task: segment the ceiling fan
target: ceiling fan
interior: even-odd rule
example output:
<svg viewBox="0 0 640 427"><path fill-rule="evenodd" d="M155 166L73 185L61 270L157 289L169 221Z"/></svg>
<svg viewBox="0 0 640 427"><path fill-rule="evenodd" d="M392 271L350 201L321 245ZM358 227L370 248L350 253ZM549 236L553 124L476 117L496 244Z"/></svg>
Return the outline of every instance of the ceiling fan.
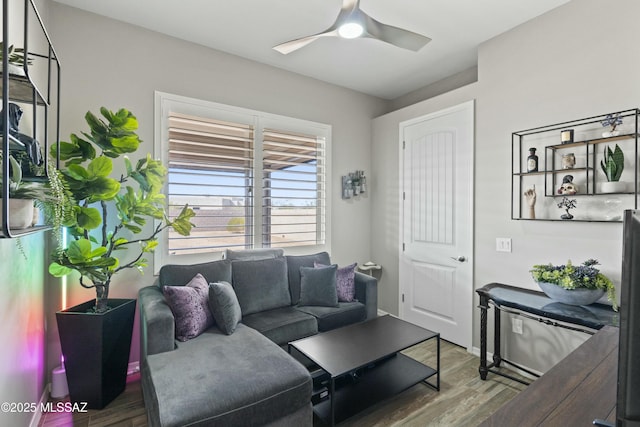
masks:
<svg viewBox="0 0 640 427"><path fill-rule="evenodd" d="M278 45L272 48L283 54L287 54L301 48L322 37L334 37L351 38L364 37L376 39L407 50L417 51L432 40L423 35L379 22L361 10L359 6L360 0L343 0L343 4L334 24L323 32L316 34L296 39Z"/></svg>

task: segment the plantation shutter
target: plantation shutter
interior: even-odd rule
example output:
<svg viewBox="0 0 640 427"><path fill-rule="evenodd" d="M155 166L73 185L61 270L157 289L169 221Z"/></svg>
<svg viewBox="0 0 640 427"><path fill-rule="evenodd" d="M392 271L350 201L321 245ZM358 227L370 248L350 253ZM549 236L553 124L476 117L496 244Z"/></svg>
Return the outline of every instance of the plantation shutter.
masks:
<svg viewBox="0 0 640 427"><path fill-rule="evenodd" d="M253 204L252 199L254 156L254 130L252 125L204 118L174 112L170 112L168 118L168 165L169 169L168 192L170 218L177 216L181 207L186 203L195 210L196 214L192 221L196 226L188 237L182 236L170 230L168 246L170 254L202 253L227 248L249 248L253 243Z"/></svg>
<svg viewBox="0 0 640 427"><path fill-rule="evenodd" d="M325 137L280 131L273 129L262 129L263 179L262 218L263 226L262 233L263 247L279 247L323 244L325 240L325 197L326 193L325 158Z"/></svg>

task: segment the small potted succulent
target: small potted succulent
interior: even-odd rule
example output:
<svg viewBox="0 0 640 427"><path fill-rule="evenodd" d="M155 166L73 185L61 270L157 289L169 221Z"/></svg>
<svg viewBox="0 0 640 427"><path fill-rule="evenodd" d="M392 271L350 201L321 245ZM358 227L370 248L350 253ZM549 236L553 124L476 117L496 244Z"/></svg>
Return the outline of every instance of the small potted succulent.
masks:
<svg viewBox="0 0 640 427"><path fill-rule="evenodd" d="M596 266L600 263L594 259L589 259L579 266L574 266L569 259L565 265L539 264L534 266L530 271L533 278L547 296L556 301L572 305L590 305L599 299L606 293L615 311L618 309L614 285L610 279L600 272Z"/></svg>
<svg viewBox="0 0 640 427"><path fill-rule="evenodd" d="M620 147L616 144L615 149L612 151L610 147L605 147L603 158L600 163L601 168L607 179L607 182L601 182L601 192L606 193L611 193L624 192L626 189L626 183L619 181L624 168L624 155Z"/></svg>

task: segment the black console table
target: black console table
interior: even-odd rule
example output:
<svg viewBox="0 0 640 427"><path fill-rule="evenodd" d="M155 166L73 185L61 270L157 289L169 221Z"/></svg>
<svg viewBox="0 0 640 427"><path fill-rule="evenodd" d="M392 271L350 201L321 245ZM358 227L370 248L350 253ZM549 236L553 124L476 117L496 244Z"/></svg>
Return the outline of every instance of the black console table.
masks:
<svg viewBox="0 0 640 427"><path fill-rule="evenodd" d="M605 326L618 326L619 320L618 313L614 311L611 306L596 303L588 306L573 306L553 301L542 292L525 289L498 283L492 283L476 290L480 298L481 319L480 342L480 363L479 372L482 380L486 379L488 371L524 384L529 383L506 373L493 369L499 367L502 361L532 375L538 377L535 373L501 357L501 312L510 313L533 319L545 324L591 334ZM490 306L494 306L494 341L493 362L488 365L487 356L487 317Z"/></svg>

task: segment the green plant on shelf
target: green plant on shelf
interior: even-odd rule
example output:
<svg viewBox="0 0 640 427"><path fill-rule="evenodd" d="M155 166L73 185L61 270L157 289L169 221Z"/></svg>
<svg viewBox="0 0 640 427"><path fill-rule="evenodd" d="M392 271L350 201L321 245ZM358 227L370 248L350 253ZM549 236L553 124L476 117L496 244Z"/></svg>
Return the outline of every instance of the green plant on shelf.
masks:
<svg viewBox="0 0 640 427"><path fill-rule="evenodd" d="M606 146L604 149L604 157L600 164L603 171L606 177L609 182L618 182L624 169L624 154L617 143L613 152L610 147Z"/></svg>

